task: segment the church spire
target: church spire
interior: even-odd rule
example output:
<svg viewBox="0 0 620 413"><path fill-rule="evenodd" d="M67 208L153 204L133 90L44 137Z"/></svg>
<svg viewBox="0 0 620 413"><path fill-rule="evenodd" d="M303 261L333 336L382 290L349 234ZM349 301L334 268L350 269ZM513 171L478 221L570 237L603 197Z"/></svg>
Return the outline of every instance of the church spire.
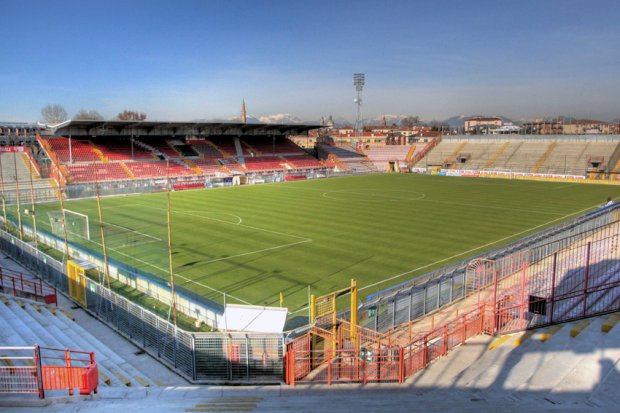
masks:
<svg viewBox="0 0 620 413"><path fill-rule="evenodd" d="M241 122L242 124L246 124L247 119L246 112L245 100L243 99L242 103L241 114Z"/></svg>

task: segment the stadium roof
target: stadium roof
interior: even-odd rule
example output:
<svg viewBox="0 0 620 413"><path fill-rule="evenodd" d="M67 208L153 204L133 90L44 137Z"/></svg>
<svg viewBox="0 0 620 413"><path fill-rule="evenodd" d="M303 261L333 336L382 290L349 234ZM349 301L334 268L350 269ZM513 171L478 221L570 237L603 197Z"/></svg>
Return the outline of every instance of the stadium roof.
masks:
<svg viewBox="0 0 620 413"><path fill-rule="evenodd" d="M320 128L320 125L291 124L252 124L217 122L180 122L158 121L131 121L109 120L69 120L56 125L48 125L48 129L55 135L98 136L146 136L171 135L175 136L198 135L263 135L286 134L303 134L310 130Z"/></svg>

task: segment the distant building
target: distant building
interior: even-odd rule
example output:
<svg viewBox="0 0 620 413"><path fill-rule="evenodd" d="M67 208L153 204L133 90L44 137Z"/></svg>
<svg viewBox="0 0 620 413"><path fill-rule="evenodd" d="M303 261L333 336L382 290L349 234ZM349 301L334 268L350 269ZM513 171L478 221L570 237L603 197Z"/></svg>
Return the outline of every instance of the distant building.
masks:
<svg viewBox="0 0 620 413"><path fill-rule="evenodd" d="M562 125L563 133L566 134L573 134L577 135L586 134L610 134L610 127L609 123L595 120L590 120L584 119L582 120L575 120L568 123Z"/></svg>
<svg viewBox="0 0 620 413"><path fill-rule="evenodd" d="M522 130L520 126L515 125L511 123L508 123L503 125L498 128L492 130L490 134L519 134Z"/></svg>
<svg viewBox="0 0 620 413"><path fill-rule="evenodd" d="M528 123L523 123L523 129L526 134L553 135L558 135L564 133L563 128L563 123L558 119L547 120L540 118L538 118L533 121Z"/></svg>
<svg viewBox="0 0 620 413"><path fill-rule="evenodd" d="M498 117L490 117L474 116L466 120L464 126L465 133L488 133L492 130L496 129L502 126L502 119Z"/></svg>

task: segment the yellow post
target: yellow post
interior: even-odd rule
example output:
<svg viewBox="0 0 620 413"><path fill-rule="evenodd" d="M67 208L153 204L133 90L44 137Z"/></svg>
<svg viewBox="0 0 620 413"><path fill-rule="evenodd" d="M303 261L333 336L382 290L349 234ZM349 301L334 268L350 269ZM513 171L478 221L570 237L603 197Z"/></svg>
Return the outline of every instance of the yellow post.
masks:
<svg viewBox="0 0 620 413"><path fill-rule="evenodd" d="M351 339L354 344L356 341L356 337L357 315L357 284L355 279L351 279L351 304L350 311L351 317L350 315L351 331Z"/></svg>
<svg viewBox="0 0 620 413"><path fill-rule="evenodd" d="M280 292L279 299L280 303L280 307L284 306L283 305L284 299L283 292Z"/></svg>
<svg viewBox="0 0 620 413"><path fill-rule="evenodd" d="M310 299L310 324L314 324L316 315L316 298L314 294L311 294Z"/></svg>

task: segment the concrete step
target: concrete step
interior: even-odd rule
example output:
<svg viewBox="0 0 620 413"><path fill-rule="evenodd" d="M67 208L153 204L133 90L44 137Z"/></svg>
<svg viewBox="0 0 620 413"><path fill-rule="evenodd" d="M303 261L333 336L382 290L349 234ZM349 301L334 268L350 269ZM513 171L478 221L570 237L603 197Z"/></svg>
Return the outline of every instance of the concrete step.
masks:
<svg viewBox="0 0 620 413"><path fill-rule="evenodd" d="M102 364L109 361L108 368L112 371L115 376L120 378L124 385L140 387L147 386L145 387L157 386L156 382L142 374L134 367L107 347L96 338L75 322L70 320L65 314L58 314L58 320L63 322L65 331L69 330L74 334L84 340L85 345L91 345L91 351L95 351L96 360L101 360Z"/></svg>
<svg viewBox="0 0 620 413"><path fill-rule="evenodd" d="M444 388L453 386L455 381L462 375L464 371L479 360L482 355L486 353L489 345L494 339L490 336L482 335L474 337L465 344L458 347L446 356L435 361L425 369L411 376L406 382L417 387L437 387Z"/></svg>
<svg viewBox="0 0 620 413"><path fill-rule="evenodd" d="M573 370L584 362L583 358L592 346L597 346L602 344L602 336L600 331L600 327L603 322L599 319L593 319L587 327L582 330L580 334L575 337L571 337L572 328L579 323L569 323L566 328L556 334L555 340L550 340L548 348L543 347L544 353L536 355L541 362L538 364L532 363L535 369L527 380L524 380L517 390L521 392L523 391L548 392L562 383ZM528 362L525 358L523 362Z"/></svg>
<svg viewBox="0 0 620 413"><path fill-rule="evenodd" d="M68 318L65 314L57 312L54 321L64 333L76 337L76 341L81 342L82 347L91 349L88 351L94 351L97 362L108 369L110 378L119 385L126 386L142 387L145 386L149 387L158 385L155 382L145 376L106 346L95 337L85 330L77 323Z"/></svg>

